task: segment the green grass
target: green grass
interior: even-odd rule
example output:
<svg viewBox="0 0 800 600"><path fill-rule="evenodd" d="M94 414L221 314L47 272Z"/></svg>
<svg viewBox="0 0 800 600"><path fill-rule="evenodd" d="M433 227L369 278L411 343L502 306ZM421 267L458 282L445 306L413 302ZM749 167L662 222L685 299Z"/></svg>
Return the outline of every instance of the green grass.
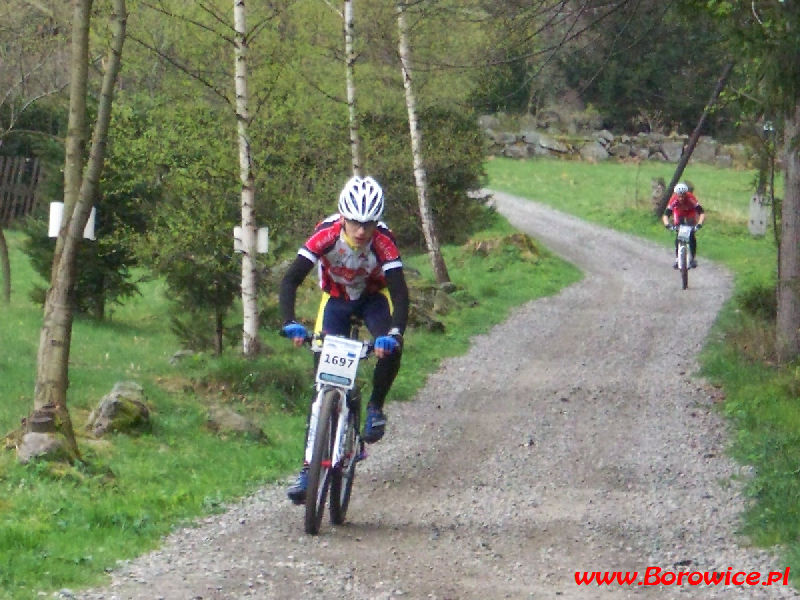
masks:
<svg viewBox="0 0 800 600"><path fill-rule="evenodd" d="M774 292L776 277L776 250L771 227L765 237L752 237L746 229L755 173L700 165L688 167L683 178L694 183L696 193L707 213L706 226L698 235L698 253L727 265L735 276L735 293L720 313L701 357L702 373L723 389L725 400L721 407L734 428L729 453L743 464L752 465L755 474L746 484L751 501L743 517L741 530L753 544L778 548L786 565L796 572L800 566L800 397L800 361L778 367L774 361ZM497 158L488 162L489 186L536 200L585 219L670 245L673 238L653 215L649 198L651 178L660 177L669 182L674 166L661 163L624 164L611 162L596 164L547 160L517 161ZM782 195L782 181L776 181L776 195ZM799 580L793 575L794 586Z"/></svg>
<svg viewBox="0 0 800 600"><path fill-rule="evenodd" d="M13 451L0 452L0 598L26 599L61 588L79 588L102 583L105 571L121 559L133 557L155 547L168 531L197 517L222 510L224 503L255 490L258 486L281 479L297 468L301 455L307 402L312 377L310 353L293 349L276 334L278 323L263 323L264 354L253 360L242 360L234 347L220 357L199 353L171 366L170 359L180 347L169 328L168 309L160 282L142 284L142 295L117 308L106 323L77 319L74 324L69 376L68 403L85 464L73 467L44 463L19 465ZM513 237L514 232L501 217L492 217L476 239L499 240L495 249L484 256L470 244L443 249L456 290L449 298L448 312L439 316L445 333L413 329L407 331L404 361L389 400L411 399L444 357L465 352L470 338L502 320L513 306L556 291L580 278L578 270L537 247L520 246ZM42 310L28 299L29 290L40 281L21 252L22 234L5 232L11 249L13 293L0 327L0 432L11 432L31 410ZM120 380L133 380L143 386L152 415L152 431L136 437L119 434L99 441L89 439L84 428L89 411ZM214 434L205 427L209 405L222 404L248 416L265 431L267 441ZM404 259L419 275L409 277L415 289L433 288L427 254ZM319 295L310 277L299 294L298 314L313 320ZM274 294L264 296L265 303L275 303Z"/></svg>

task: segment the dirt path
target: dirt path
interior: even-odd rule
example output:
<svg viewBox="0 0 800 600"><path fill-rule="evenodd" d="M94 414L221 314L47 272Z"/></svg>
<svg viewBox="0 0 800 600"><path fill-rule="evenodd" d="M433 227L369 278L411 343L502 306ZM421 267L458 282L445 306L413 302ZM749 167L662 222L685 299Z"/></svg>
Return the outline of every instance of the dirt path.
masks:
<svg viewBox="0 0 800 600"><path fill-rule="evenodd" d="M747 598L794 598L798 594L786 586L577 586L575 571L640 571L653 566L668 571L770 571L784 568L774 558L742 544L734 532L744 501L730 477L740 471L725 457L725 426L713 410L709 387L693 377L695 358L718 310L730 292L730 275L705 261L691 274L689 290L682 292L667 249L589 225L527 201L497 193L498 208L519 228L533 235L586 272L585 279L556 296L524 305L488 334L476 338L469 355L446 361L413 402L390 406L388 439L375 446L359 473L348 525L336 528L325 523L318 538L302 534L302 510L288 505L282 488L268 488L222 515L171 535L161 550L120 566L108 588L75 594L84 599L399 598L442 599ZM685 311L680 331L672 326L677 311Z"/></svg>

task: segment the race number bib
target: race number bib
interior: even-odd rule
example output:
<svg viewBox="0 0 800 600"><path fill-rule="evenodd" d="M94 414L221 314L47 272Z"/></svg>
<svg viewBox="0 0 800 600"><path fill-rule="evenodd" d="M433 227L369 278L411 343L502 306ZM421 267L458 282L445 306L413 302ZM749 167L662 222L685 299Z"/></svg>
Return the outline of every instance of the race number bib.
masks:
<svg viewBox="0 0 800 600"><path fill-rule="evenodd" d="M363 345L361 341L331 335L327 335L324 340L321 352L316 378L317 384L331 384L348 389L353 388Z"/></svg>
<svg viewBox="0 0 800 600"><path fill-rule="evenodd" d="M689 242L690 238L693 229L694 228L690 225L683 224L679 226L677 237L681 241Z"/></svg>

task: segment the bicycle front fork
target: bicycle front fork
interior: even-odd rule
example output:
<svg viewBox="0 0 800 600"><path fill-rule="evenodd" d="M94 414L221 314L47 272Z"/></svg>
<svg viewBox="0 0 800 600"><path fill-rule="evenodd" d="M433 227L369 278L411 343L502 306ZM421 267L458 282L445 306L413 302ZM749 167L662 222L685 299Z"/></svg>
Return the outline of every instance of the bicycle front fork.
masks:
<svg viewBox="0 0 800 600"><path fill-rule="evenodd" d="M334 450L333 462L336 464L341 456L343 441L346 435L348 424L349 411L354 408L357 404L351 406L351 401L347 399L344 391L340 389L334 389L337 396L337 402L338 406L334 407L334 415L337 420L336 437L336 443ZM314 401L311 406L307 431L304 459L305 465L311 462L317 429L319 425L319 415L320 409L323 399L327 393L332 390L329 388L322 388L317 391Z"/></svg>

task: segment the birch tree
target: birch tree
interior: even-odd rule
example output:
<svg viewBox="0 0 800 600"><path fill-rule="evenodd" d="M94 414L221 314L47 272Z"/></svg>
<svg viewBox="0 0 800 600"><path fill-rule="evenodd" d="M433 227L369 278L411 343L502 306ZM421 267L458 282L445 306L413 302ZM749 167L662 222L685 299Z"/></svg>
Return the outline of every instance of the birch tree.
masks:
<svg viewBox="0 0 800 600"><path fill-rule="evenodd" d="M361 148L356 107L356 92L354 75L356 56L354 48L354 27L353 0L345 0L343 13L344 21L345 47L346 75L346 87L349 121L349 137L352 161L353 176L362 176Z"/></svg>
<svg viewBox="0 0 800 600"><path fill-rule="evenodd" d="M70 291L74 284L77 266L75 258L98 186L103 167L114 90L121 63L121 55L126 32L127 17L125 0L113 0L111 20L112 39L106 61L88 161L84 167L84 153L87 129L86 116L88 85L89 47L89 31L93 0L73 0L69 114L64 171L64 208L62 222L57 240L49 289L46 298L38 352L33 415L29 421L64 437L72 455L80 457L67 406L68 368L73 320Z"/></svg>
<svg viewBox="0 0 800 600"><path fill-rule="evenodd" d="M428 197L427 177L422 152L422 134L419 128L412 74L411 52L406 15L407 3L400 1L395 6L397 18L398 34L398 49L403 79L410 134L413 169L417 192L421 224L435 279L440 286L447 287L452 285L443 256L442 256L432 212Z"/></svg>
<svg viewBox="0 0 800 600"><path fill-rule="evenodd" d="M326 0L326 4L343 20L345 51L346 99L348 108L349 130L349 142L351 153L352 172L354 176L362 176L361 146L356 105L355 69L356 55L354 45L354 21L353 0L344 0L342 11Z"/></svg>
<svg viewBox="0 0 800 600"><path fill-rule="evenodd" d="M137 43L154 53L166 63L199 83L231 109L236 121L240 187L242 262L240 291L243 315L242 334L242 353L248 357L256 356L260 348L259 336L257 237L254 152L250 131L253 119L270 93L268 87L262 88L261 97L250 98L249 84L251 66L248 61L252 45L263 32L267 23L278 16L282 6L257 4L250 12L245 0L233 0L233 26L218 8L222 3L209 0L187 3L176 0L165 2L142 2L146 7L169 18L176 25L171 28L167 37L185 35L200 36L201 44L193 46L184 43L178 38L171 44L163 44L160 34L149 41L143 36L134 38ZM223 55L231 48L234 55L234 87L230 86L230 70L226 76L208 53ZM257 8L265 16L253 25L248 25L248 16L252 16ZM271 64L268 59L258 63L262 66Z"/></svg>
<svg viewBox="0 0 800 600"><path fill-rule="evenodd" d="M242 247L241 294L243 310L243 329L242 348L244 356L251 357L256 355L259 349L258 329L259 327L256 249L255 191L250 140L248 129L250 122L249 108L247 58L248 42L245 0L234 0L234 34L236 115L241 187L241 223Z"/></svg>

